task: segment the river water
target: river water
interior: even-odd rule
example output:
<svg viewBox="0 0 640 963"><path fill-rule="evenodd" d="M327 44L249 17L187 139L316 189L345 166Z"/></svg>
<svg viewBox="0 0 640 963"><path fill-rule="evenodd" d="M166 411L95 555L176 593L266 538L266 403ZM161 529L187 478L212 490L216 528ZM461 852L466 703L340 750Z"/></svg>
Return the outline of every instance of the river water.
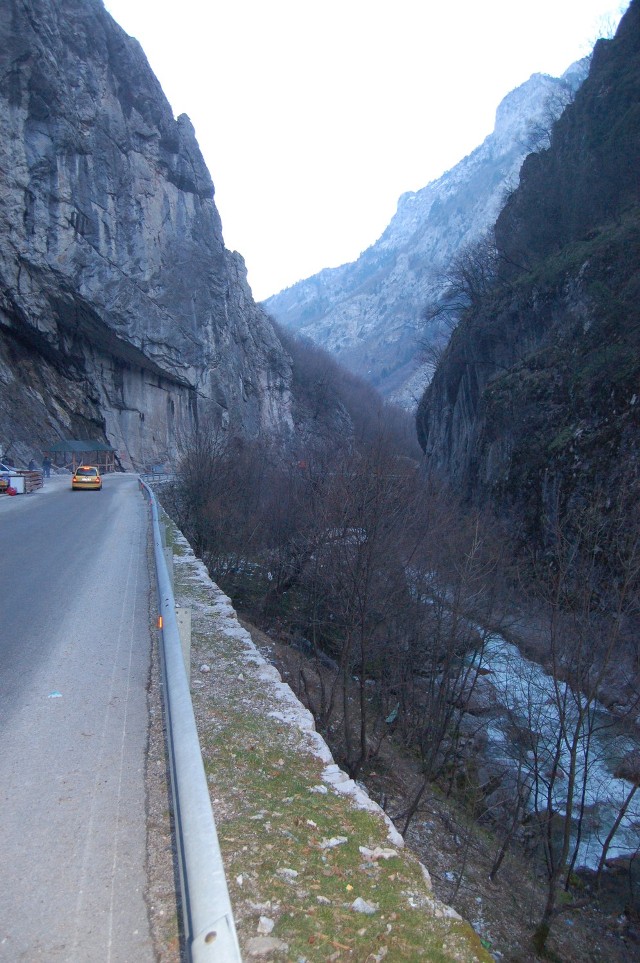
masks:
<svg viewBox="0 0 640 963"><path fill-rule="evenodd" d="M623 760L640 745L602 704L593 703L585 713L586 700L544 671L541 666L525 658L516 647L496 634L487 639L480 666L495 695L497 704L487 725L488 754L493 766L503 767L514 775L518 772L531 790L527 805L530 811L546 809L550 784L553 810L562 815L566 813L571 752L568 748L573 741L577 744L576 790L572 808L574 845L579 846L575 867L597 868L603 844L632 786L631 782L614 775ZM636 853L640 845L640 789L634 797L615 835L608 852L608 859ZM561 753L556 777L552 778L556 750ZM580 810L584 815L579 845L577 831Z"/></svg>

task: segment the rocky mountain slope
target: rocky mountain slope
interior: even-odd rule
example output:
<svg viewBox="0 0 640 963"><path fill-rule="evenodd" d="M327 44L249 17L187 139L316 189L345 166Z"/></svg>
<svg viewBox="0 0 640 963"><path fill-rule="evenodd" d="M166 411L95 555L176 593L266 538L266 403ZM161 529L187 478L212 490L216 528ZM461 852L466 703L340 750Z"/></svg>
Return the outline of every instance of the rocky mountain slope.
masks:
<svg viewBox="0 0 640 963"><path fill-rule="evenodd" d="M558 498L566 504L599 490L628 501L630 521L636 517L640 428L640 74L640 0L633 0L613 40L596 44L589 76L555 127L549 149L526 158L519 185L495 224L499 272L488 294L469 311L456 330L418 411L418 432L431 469L474 498L491 498L503 507L513 507L528 533L544 534L545 519L552 518Z"/></svg>
<svg viewBox="0 0 640 963"><path fill-rule="evenodd" d="M250 436L262 430L287 430L290 424L290 363L264 313L252 300L241 256L225 250L212 181L187 116L176 119L138 43L126 35L106 12L100 0L4 0L0 24L0 441L20 458L62 437L90 437L109 441L119 450L122 464L138 466L167 457L175 447L177 435L192 426L203 409L212 410L218 422Z"/></svg>
<svg viewBox="0 0 640 963"><path fill-rule="evenodd" d="M353 263L325 270L269 298L263 305L278 321L328 349L341 362L408 407L416 405L433 368L420 360L419 338L441 343L449 337L442 325L434 324L425 332L424 307L441 299L448 283L442 275L457 252L480 237L494 223L509 190L514 186L522 160L534 142L546 139L553 119L571 98L586 74L587 62L579 62L560 79L538 74L508 95L498 107L494 132L473 152L452 169L419 191L401 196L397 212L382 236Z"/></svg>

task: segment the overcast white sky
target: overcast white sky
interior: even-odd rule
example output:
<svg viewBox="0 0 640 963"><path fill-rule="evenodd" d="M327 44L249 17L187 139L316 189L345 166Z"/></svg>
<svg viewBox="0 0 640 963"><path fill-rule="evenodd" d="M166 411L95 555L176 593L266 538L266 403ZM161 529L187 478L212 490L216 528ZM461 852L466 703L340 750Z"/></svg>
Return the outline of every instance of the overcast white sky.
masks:
<svg viewBox="0 0 640 963"><path fill-rule="evenodd" d="M559 76L572 62L587 54L600 34L609 32L628 4L619 0L456 0L105 0L105 5L120 25L140 42L176 114L188 113L215 184L226 246L244 255L254 295L258 301L322 269L351 261L378 238L394 214L400 194L422 188L473 150L492 131L496 107L505 95L537 71Z"/></svg>

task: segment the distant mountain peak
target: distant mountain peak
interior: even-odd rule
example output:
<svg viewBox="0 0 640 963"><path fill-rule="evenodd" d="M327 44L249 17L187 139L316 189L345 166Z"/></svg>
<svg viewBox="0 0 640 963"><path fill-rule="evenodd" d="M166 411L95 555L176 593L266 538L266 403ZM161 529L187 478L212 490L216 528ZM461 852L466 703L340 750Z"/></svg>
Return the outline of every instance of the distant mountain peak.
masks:
<svg viewBox="0 0 640 963"><path fill-rule="evenodd" d="M320 272L265 300L264 307L281 323L321 345L357 374L363 375L387 395L411 408L428 380L430 368L421 362L418 342L422 334L424 308L443 294L442 272L460 248L476 240L495 222L507 192L515 186L522 161L528 152L536 130L543 131L587 74L587 61L579 61L559 79L538 72L506 96L497 108L495 130L471 153L443 175L419 190L402 193L393 217L382 235L353 262ZM442 331L433 329L433 337L442 338Z"/></svg>

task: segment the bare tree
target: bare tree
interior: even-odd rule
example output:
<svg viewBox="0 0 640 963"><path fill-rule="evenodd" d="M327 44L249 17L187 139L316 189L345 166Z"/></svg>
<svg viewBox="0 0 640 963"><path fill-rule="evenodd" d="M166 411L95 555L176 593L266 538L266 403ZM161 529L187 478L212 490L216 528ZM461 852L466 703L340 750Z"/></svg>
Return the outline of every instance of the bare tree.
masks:
<svg viewBox="0 0 640 963"><path fill-rule="evenodd" d="M564 111L575 99L575 92L573 88L567 81L554 88L546 99L542 110L537 119L529 123L523 145L524 149L531 153L536 153L546 149L550 146L554 125Z"/></svg>
<svg viewBox="0 0 640 963"><path fill-rule="evenodd" d="M438 365L451 336L464 314L478 307L496 283L498 275L498 255L492 230L487 231L476 241L460 249L445 270L438 275L438 279L441 295L423 309L422 318L426 325L421 342L423 359L435 369Z"/></svg>
<svg viewBox="0 0 640 963"><path fill-rule="evenodd" d="M225 472L224 468L227 437L213 419L205 418L186 436L181 439L177 475L179 484L170 492L166 493L165 500L170 500L171 510L179 526L190 535L195 553L202 558L215 546L216 533L211 510L212 502L220 488Z"/></svg>
<svg viewBox="0 0 640 963"><path fill-rule="evenodd" d="M344 763L352 776L370 759L372 745L376 745L382 711L379 696L374 700L373 693L395 657L398 630L408 598L407 568L421 542L421 517L417 499L419 490L415 463L389 453L382 433L375 443L356 453L349 453L334 463L319 505L324 537L318 538L314 552L315 563L307 581L307 600L315 616L314 637L322 639L322 646L336 659L336 667L323 708L322 725L339 725Z"/></svg>
<svg viewBox="0 0 640 963"><path fill-rule="evenodd" d="M448 304L460 310L478 305L491 289L496 279L497 253L493 231L488 231L477 241L461 249L443 274L443 279L447 284Z"/></svg>
<svg viewBox="0 0 640 963"><path fill-rule="evenodd" d="M476 693L484 649L490 630L485 627L495 623L494 609L497 568L497 557L487 533L483 531L479 517L469 520L447 515L446 510L438 516L438 527L427 534L431 550L422 561L423 568L414 568L414 601L420 612L415 620L418 643L411 654L414 674L419 676L421 684L410 702L406 692L403 716L410 716L414 742L420 753L423 776L421 783L403 816L405 833L416 813L429 783L447 773L450 791L465 764L458 753L462 719Z"/></svg>
<svg viewBox="0 0 640 963"><path fill-rule="evenodd" d="M592 776L597 763L603 726L612 724L602 716L598 700L604 681L623 650L624 626L629 613L636 610L640 568L640 546L637 527L610 505L610 499L595 493L593 497L554 512L552 548L545 557L543 570L537 573L536 581L547 612L547 630L550 676L541 692L532 687L527 727L531 734L529 750L534 821L547 872L547 895L544 909L534 934L536 950L543 951L554 918L569 905L559 895L569 889L574 866L579 865L587 812L594 807L598 787L594 787ZM632 792L621 804L616 822L618 827L633 797ZM607 850L612 839L607 835L602 848Z"/></svg>

